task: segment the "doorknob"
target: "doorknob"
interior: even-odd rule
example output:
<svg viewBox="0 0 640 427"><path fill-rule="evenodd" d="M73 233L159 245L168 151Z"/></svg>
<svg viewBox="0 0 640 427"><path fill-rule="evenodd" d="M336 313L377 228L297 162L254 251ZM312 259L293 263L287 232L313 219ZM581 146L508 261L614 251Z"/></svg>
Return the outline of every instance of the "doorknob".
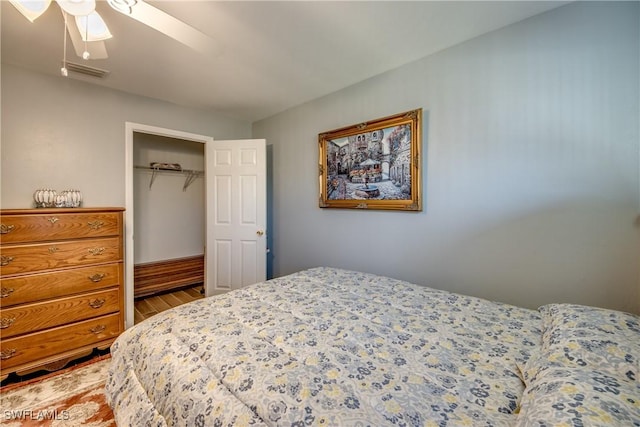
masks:
<svg viewBox="0 0 640 427"><path fill-rule="evenodd" d="M259 230L255 233L259 236L260 236L264 235L264 231L263 230Z"/></svg>

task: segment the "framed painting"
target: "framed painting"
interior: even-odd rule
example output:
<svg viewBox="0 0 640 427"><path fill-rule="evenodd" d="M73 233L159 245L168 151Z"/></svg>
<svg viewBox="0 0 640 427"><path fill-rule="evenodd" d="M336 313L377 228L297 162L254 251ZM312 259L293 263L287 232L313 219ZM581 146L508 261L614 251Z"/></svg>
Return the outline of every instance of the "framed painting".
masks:
<svg viewBox="0 0 640 427"><path fill-rule="evenodd" d="M326 208L378 209L387 210L422 211L421 182L421 148L422 108L411 111L322 133L318 135L319 147L319 184L320 190L319 207Z"/></svg>

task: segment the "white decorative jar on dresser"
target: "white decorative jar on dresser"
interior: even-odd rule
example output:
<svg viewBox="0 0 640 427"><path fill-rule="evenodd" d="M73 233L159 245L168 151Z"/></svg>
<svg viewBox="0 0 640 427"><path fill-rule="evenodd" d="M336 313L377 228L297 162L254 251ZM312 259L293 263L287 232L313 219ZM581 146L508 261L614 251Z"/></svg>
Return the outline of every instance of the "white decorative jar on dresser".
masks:
<svg viewBox="0 0 640 427"><path fill-rule="evenodd" d="M53 208L49 209L14 209L0 210L0 380L12 373L24 374L42 369L55 370L64 367L70 360L90 354L95 348L106 349L124 329L123 208Z"/></svg>

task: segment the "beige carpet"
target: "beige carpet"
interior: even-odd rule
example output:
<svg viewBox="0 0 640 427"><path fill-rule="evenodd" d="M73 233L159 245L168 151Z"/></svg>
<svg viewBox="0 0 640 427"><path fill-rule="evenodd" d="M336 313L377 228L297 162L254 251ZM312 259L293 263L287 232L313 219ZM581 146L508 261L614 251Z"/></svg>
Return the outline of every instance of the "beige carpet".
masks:
<svg viewBox="0 0 640 427"><path fill-rule="evenodd" d="M15 427L38 426L108 427L115 426L111 410L106 402L104 394L104 385L111 358L107 355L64 370L22 383L12 384L0 388L0 406L3 410L0 414L0 425Z"/></svg>

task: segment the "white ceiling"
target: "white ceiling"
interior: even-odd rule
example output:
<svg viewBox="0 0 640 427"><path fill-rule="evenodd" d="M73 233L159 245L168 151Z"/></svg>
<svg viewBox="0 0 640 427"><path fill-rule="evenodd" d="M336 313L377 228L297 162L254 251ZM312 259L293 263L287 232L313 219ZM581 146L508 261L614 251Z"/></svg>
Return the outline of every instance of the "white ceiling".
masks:
<svg viewBox="0 0 640 427"><path fill-rule="evenodd" d="M568 1L419 1L401 2L257 1L148 1L154 6L199 30L211 38L211 54L202 54L143 24L113 10L103 1L99 1L97 7L115 37L106 41L109 59L83 61L68 47L67 60L111 71L107 78L101 80L71 73L69 77L128 92L191 107L214 110L230 116L252 121L258 120L311 100L482 34L511 24L562 5ZM32 24L6 1L1 2L1 62L59 76L63 51L63 18L58 5L54 3Z"/></svg>

